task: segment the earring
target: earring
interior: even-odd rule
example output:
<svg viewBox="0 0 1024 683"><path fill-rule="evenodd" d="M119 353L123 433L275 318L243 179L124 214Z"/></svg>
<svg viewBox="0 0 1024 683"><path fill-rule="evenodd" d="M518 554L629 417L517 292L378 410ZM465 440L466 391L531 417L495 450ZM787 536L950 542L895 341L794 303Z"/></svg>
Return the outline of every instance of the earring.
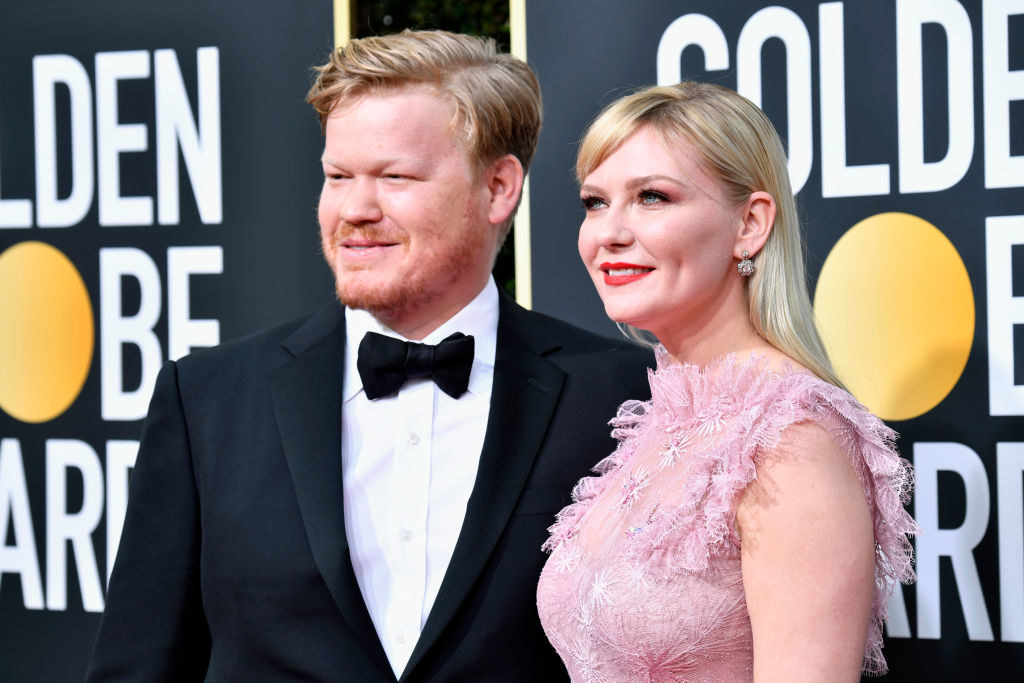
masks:
<svg viewBox="0 0 1024 683"><path fill-rule="evenodd" d="M749 257L749 251L743 251L742 253L743 259L737 265L738 271L741 276L748 278L755 272L755 264Z"/></svg>

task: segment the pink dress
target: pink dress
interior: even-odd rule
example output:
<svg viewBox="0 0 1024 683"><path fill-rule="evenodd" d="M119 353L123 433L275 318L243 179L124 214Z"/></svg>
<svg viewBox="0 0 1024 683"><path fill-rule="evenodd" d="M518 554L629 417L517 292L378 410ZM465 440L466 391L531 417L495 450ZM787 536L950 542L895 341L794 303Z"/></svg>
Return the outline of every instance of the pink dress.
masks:
<svg viewBox="0 0 1024 683"><path fill-rule="evenodd" d="M822 426L849 456L872 511L876 546L875 591L863 663L865 673L884 673L881 630L887 598L897 581L913 581L912 552L908 536L918 529L902 506L909 494L910 466L893 451L894 433L846 392L804 371L775 374L761 357L740 363L730 356L704 370L676 363L659 347L657 371L650 371L651 402L626 401L612 421L619 448L595 467L600 476L581 479L573 493L574 502L559 514L544 549L552 552L538 583L538 607L544 630L575 681L740 681L753 679L752 634L742 585L740 540L734 527L738 496L755 477L759 460L774 448L788 425L810 421Z"/></svg>

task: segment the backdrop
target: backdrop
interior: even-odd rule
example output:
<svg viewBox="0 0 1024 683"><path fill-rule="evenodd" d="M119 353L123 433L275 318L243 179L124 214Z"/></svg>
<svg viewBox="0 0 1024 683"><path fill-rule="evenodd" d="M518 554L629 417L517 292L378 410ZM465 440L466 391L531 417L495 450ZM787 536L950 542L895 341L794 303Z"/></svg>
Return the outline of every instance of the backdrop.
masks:
<svg viewBox="0 0 1024 683"><path fill-rule="evenodd" d="M838 371L856 395L900 433L899 448L917 469L912 511L925 533L916 541L918 583L896 594L886 630L890 680L1003 680L1024 670L1024 511L1021 500L1024 463L1024 128L1024 1L862 0L857 2L655 1L607 2L526 0L526 54L540 76L545 102L545 126L531 176L532 285L534 308L614 335L576 252L576 230L583 216L571 171L581 133L600 108L637 86L695 78L733 87L763 107L787 144L791 177L804 213L814 308Z"/></svg>
<svg viewBox="0 0 1024 683"><path fill-rule="evenodd" d="M536 308L614 335L575 252L575 232L582 215L570 173L577 139L598 108L635 86L695 77L730 85L763 105L788 143L791 174L805 213L816 310L841 373L860 398L902 433L900 448L918 469L913 513L926 532L917 543L919 582L892 601L886 652L896 680L999 679L1024 668L1024 192L1024 1L866 0L859 2L604 2L513 1L513 43L539 71L547 116L532 179L528 251L517 272ZM311 65L322 62L333 41L331 0L200 3L43 0L5 5L0 26L0 624L0 681L79 681L88 658L120 529L139 431L157 369L165 360L312 310L332 296L329 272L320 260L315 217L321 140L315 116L303 102Z"/></svg>
<svg viewBox="0 0 1024 683"><path fill-rule="evenodd" d="M285 3L249 0L157 2L42 0L32 3L5 2L0 15L0 472L0 681L81 681L90 651L123 518L127 480L156 372L165 360L310 311L333 296L331 276L320 258L315 211L322 176L319 159L322 142L316 116L304 101L311 65L322 63L334 43L331 0Z"/></svg>

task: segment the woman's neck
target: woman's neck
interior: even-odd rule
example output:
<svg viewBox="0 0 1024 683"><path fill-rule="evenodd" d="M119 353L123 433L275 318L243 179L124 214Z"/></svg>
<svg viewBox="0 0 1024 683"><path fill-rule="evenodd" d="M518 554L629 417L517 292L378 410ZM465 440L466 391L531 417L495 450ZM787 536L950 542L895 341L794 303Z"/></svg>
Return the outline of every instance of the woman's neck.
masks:
<svg viewBox="0 0 1024 683"><path fill-rule="evenodd" d="M678 362L691 364L703 368L730 354L735 354L740 359L744 359L752 353L778 353L776 349L757 333L744 310L742 315L720 316L716 319L705 321L701 324L684 329L679 327L665 331L660 335L656 335L671 357Z"/></svg>

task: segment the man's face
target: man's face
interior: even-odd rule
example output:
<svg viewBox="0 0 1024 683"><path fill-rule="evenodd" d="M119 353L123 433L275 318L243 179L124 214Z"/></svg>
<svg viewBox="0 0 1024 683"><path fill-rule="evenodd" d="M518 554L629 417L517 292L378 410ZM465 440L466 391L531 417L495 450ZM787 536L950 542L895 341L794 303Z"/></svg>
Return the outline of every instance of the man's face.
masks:
<svg viewBox="0 0 1024 683"><path fill-rule="evenodd" d="M487 283L497 245L499 227L489 222L490 192L486 181L469 158L465 144L451 136L452 107L426 88L403 88L395 91L366 95L337 106L327 118L322 162L325 178L318 211L324 256L334 272L338 297L346 306L368 310L384 323L410 338L423 338L469 302Z"/></svg>

